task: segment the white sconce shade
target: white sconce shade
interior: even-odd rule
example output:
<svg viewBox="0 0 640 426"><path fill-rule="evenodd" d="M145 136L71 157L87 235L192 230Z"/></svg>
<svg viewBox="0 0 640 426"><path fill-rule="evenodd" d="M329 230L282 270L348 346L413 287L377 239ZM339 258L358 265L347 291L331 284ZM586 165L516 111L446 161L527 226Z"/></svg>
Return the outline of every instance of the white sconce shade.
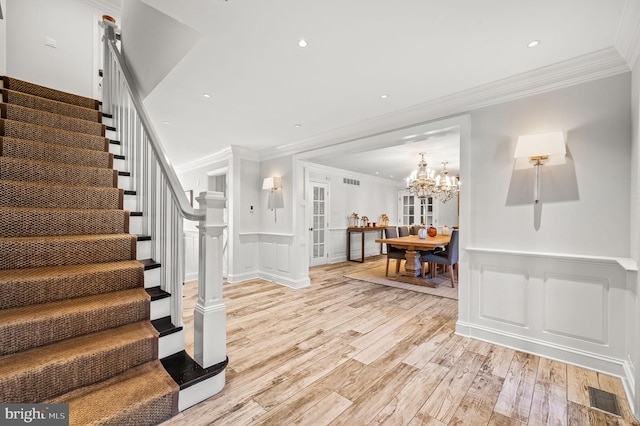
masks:
<svg viewBox="0 0 640 426"><path fill-rule="evenodd" d="M270 190L270 191L283 188L282 187L282 179L283 178L274 176L275 177L270 177L264 178L263 182L263 186L262 189L265 190Z"/></svg>
<svg viewBox="0 0 640 426"><path fill-rule="evenodd" d="M525 158L534 163L539 160L546 165L553 165L564 164L566 161L566 150L564 132L558 131L548 133L529 135L523 135L518 137L514 158L517 159Z"/></svg>
<svg viewBox="0 0 640 426"><path fill-rule="evenodd" d="M262 189L265 190L270 191L268 198L267 205L267 209L273 210L284 207L284 204L282 190L282 178L276 176L264 178L263 183Z"/></svg>
<svg viewBox="0 0 640 426"><path fill-rule="evenodd" d="M519 136L514 155L514 159L516 159L516 169L520 169L533 166L535 170L534 180L534 202L536 205L539 201L539 182L540 166L545 165L557 165L566 163L566 151L565 140L563 131L552 132L540 134Z"/></svg>

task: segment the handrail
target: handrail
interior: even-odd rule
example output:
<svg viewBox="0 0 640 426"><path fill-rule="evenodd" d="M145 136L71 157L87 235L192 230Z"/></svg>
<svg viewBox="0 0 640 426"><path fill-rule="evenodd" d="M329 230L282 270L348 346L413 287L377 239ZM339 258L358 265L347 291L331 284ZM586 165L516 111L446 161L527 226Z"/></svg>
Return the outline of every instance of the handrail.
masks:
<svg viewBox="0 0 640 426"><path fill-rule="evenodd" d="M133 103L146 132L149 138L149 141L156 155L162 172L166 177L169 184L169 188L174 198L178 203L179 211L182 216L187 219L197 221L204 220L205 216L205 212L199 209L195 209L189 204L185 194L165 151L159 142L159 138L154 129L148 116L141 100L140 90L134 79L133 74L125 62L115 43L116 43L115 27L107 22L105 25L105 33L107 36L107 44L112 55L125 78L131 97Z"/></svg>
<svg viewBox="0 0 640 426"><path fill-rule="evenodd" d="M161 265L159 277L160 288L170 294L170 312L172 324L177 327L183 326L183 310L182 306L185 260L183 218L198 221L199 236L198 251L198 297L194 311L194 360L204 369L226 360L226 310L222 294L223 284L222 272L224 216L225 196L218 192L202 192L198 196L199 209L194 209L190 204L144 108L139 88L118 47L114 22L103 19L102 25L104 32L103 112L111 115L116 133L120 140L119 152L126 158L121 171L128 171L131 178L131 188L135 190L135 208L142 213L142 232L150 237L150 257Z"/></svg>

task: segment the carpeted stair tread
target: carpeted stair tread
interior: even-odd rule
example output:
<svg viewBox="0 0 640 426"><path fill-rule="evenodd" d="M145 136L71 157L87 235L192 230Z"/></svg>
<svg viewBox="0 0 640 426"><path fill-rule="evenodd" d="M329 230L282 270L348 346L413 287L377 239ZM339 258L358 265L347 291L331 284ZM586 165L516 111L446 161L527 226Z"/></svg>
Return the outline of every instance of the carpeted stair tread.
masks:
<svg viewBox="0 0 640 426"><path fill-rule="evenodd" d="M40 347L19 353L0 357L0 400L4 403L34 403L61 396L73 390L111 378L131 368L145 363L157 358L157 332L147 320L122 326Z"/></svg>
<svg viewBox="0 0 640 426"><path fill-rule="evenodd" d="M109 151L109 139L105 137L101 136L90 135L85 133L75 132L11 120L7 120L0 118L0 135L20 139L30 140L73 147L98 150L105 151Z"/></svg>
<svg viewBox="0 0 640 426"><path fill-rule="evenodd" d="M109 169L68 165L39 161L19 159L1 156L0 159L0 180L10 180L34 182L42 182L73 185L104 187L117 187L117 171Z"/></svg>
<svg viewBox="0 0 640 426"><path fill-rule="evenodd" d="M78 119L61 115L24 107L12 104L0 103L0 115L5 119L55 128L98 136L105 136L106 126L101 123Z"/></svg>
<svg viewBox="0 0 640 426"><path fill-rule="evenodd" d="M105 151L70 147L59 145L0 136L0 155L8 157L32 160L90 167L104 168L113 169L113 154Z"/></svg>
<svg viewBox="0 0 640 426"><path fill-rule="evenodd" d="M149 318L150 298L144 287L110 293L94 295L75 299L70 299L38 305L33 305L8 309L0 310L0 355L6 355L50 344L54 342L136 322ZM29 339L20 338L20 336L30 336ZM90 314L91 321L86 321Z"/></svg>
<svg viewBox="0 0 640 426"><path fill-rule="evenodd" d="M98 110L99 108L99 101L97 100L46 87L4 75L2 78L4 88L33 95L36 96L87 108Z"/></svg>
<svg viewBox="0 0 640 426"><path fill-rule="evenodd" d="M79 235L104 234L117 234L128 233L129 227L129 211L121 210L65 209L9 207L0 207L0 238L44 236Z"/></svg>
<svg viewBox="0 0 640 426"><path fill-rule="evenodd" d="M21 269L0 270L0 293L4 295L0 300L0 309L6 309L52 302L77 297L81 297L142 287L144 282L144 265L136 260L129 260L117 262Z"/></svg>
<svg viewBox="0 0 640 426"><path fill-rule="evenodd" d="M73 426L98 425L120 425L135 426L156 425L170 418L178 413L178 386L164 369L159 361L155 360L131 369L120 375L103 382L77 390L49 401L51 403L68 403L70 412L69 424Z"/></svg>
<svg viewBox="0 0 640 426"><path fill-rule="evenodd" d="M62 115L74 118L97 122L102 122L102 113L95 109L86 108L37 96L11 90L2 89L2 100L4 103L13 104L25 107Z"/></svg>
<svg viewBox="0 0 640 426"><path fill-rule="evenodd" d="M62 236L0 238L0 265L0 270L9 269L19 269L54 266L112 262L126 260L135 260L137 236L129 234L115 234L107 235L101 234L99 235Z"/></svg>
<svg viewBox="0 0 640 426"><path fill-rule="evenodd" d="M32 207L55 208L122 209L124 193L123 189L53 184L41 182L27 182L0 180L0 205L8 207Z"/></svg>

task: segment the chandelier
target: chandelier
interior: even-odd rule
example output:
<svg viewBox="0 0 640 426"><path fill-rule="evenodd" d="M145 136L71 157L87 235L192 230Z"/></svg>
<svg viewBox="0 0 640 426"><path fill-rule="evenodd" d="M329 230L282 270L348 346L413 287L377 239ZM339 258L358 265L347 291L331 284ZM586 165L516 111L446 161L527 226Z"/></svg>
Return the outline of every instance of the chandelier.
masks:
<svg viewBox="0 0 640 426"><path fill-rule="evenodd" d="M429 197L437 198L443 203L453 198L459 190L459 181L454 177L449 177L446 168L447 162L443 162L443 169L436 177L434 171L428 168L427 163L424 158L425 153L418 153L422 157L418 163L418 169L413 171L411 175L406 178L406 186L410 193L423 200Z"/></svg>
<svg viewBox="0 0 640 426"><path fill-rule="evenodd" d="M457 178L448 176L448 170L446 169L447 161L442 162L443 168L439 174L436 178L436 183L433 192L433 196L434 196L444 203L452 199L459 191L459 182Z"/></svg>

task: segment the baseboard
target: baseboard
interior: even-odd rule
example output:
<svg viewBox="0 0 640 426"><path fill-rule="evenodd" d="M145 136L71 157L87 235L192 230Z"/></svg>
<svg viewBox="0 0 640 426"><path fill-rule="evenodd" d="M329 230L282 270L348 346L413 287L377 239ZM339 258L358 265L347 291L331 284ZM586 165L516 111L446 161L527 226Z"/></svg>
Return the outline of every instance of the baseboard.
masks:
<svg viewBox="0 0 640 426"><path fill-rule="evenodd" d="M310 286L310 279L308 276L300 280L293 280L287 277L271 273L260 271L258 274L260 278L268 281L295 289L305 288Z"/></svg>
<svg viewBox="0 0 640 426"><path fill-rule="evenodd" d="M532 354L578 366L624 379L627 377L624 360L578 350L544 341L476 325L457 321L456 326L456 334L466 337L474 338L523 352Z"/></svg>
<svg viewBox="0 0 640 426"><path fill-rule="evenodd" d="M196 280L198 279L198 272L192 272L194 273L189 273L185 275L184 282Z"/></svg>
<svg viewBox="0 0 640 426"><path fill-rule="evenodd" d="M260 278L258 272L256 271L252 271L247 273L239 274L229 274L227 277L227 282L230 283L236 283L250 280Z"/></svg>
<svg viewBox="0 0 640 426"><path fill-rule="evenodd" d="M624 362L625 375L622 379L623 386L629 403L631 412L633 413L636 419L640 419L640 405L636 404L636 400L637 396L636 393L635 372L635 368L628 360Z"/></svg>

